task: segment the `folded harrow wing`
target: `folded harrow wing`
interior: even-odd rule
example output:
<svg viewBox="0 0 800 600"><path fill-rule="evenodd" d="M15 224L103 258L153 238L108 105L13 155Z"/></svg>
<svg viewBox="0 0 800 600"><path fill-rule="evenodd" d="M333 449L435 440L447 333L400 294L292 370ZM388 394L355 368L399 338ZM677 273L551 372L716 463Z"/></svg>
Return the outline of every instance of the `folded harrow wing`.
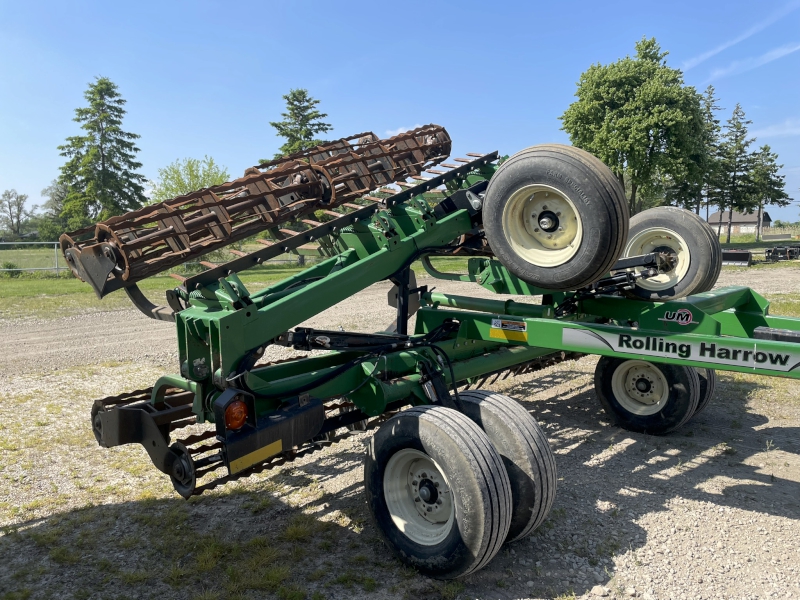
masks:
<svg viewBox="0 0 800 600"><path fill-rule="evenodd" d="M484 567L504 543L527 537L546 517L556 492L555 459L537 422L512 398L478 389L489 382L588 354L601 355L594 382L601 405L623 428L657 434L672 432L705 407L713 393L716 369L800 378L800 320L769 315L767 302L747 287L712 290L721 269L721 251L712 230L694 214L667 206L629 217L624 192L608 169L588 153L562 145L538 145L501 160L496 152L442 162L451 149L445 129L431 125L384 141L365 133L249 170L243 178L99 223L95 228L63 237L62 246L75 274L91 284L100 297L122 288L147 315L176 322L179 348L179 374L162 376L152 388L95 401L91 427L103 447L139 442L184 498L289 461L337 441L349 432L378 426L365 461L365 493L378 531L400 559L433 576L450 579ZM317 330L300 324L376 282L391 280L397 319L391 331L375 333ZM265 230L273 235L262 247L188 278L167 294L167 306L153 306L136 288L136 281ZM325 258L297 274L257 291L247 289L236 273L301 248ZM434 292L416 284L411 265L420 262L433 278L471 282L501 295L531 296L531 301L474 298ZM270 343L318 353L272 364L258 364ZM438 271L431 256L467 256L466 273ZM286 229L292 220L306 224L304 231Z"/></svg>

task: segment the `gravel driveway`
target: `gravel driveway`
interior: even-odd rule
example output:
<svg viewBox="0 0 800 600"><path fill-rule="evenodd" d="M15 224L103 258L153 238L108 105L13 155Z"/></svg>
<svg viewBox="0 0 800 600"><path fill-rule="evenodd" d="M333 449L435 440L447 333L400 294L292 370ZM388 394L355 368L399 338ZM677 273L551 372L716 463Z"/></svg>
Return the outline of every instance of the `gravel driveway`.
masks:
<svg viewBox="0 0 800 600"><path fill-rule="evenodd" d="M420 576L400 566L378 540L368 517L361 482L363 449L370 433L353 435L338 444L274 470L223 487L188 503L177 498L166 477L154 469L140 447L98 448L88 426L92 399L151 385L160 374L177 371L174 327L126 310L59 319L0 321L0 489L0 598L52 597L101 598L119 597L218 598L231 597L330 598L570 598L574 597L707 598L800 598L800 406L794 381L722 374L712 406L677 433L662 437L632 434L607 422L593 393L594 357L588 357L490 386L517 398L544 425L557 457L560 489L551 516L533 537L506 547L482 572L446 585ZM309 321L306 325L364 331L382 330L394 317L386 302L387 285L376 285ZM766 296L800 291L799 268L723 272L718 285L751 285ZM269 559L275 583L244 584L232 567L272 544L287 554ZM477 287L430 280L441 291L492 296ZM288 349L271 349L267 361L288 356Z"/></svg>

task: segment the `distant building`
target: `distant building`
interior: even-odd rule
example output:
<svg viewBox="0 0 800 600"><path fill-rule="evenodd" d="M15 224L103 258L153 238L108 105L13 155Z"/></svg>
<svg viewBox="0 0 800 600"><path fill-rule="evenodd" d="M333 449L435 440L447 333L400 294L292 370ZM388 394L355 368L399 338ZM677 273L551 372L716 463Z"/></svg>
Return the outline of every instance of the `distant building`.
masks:
<svg viewBox="0 0 800 600"><path fill-rule="evenodd" d="M757 212L750 214L744 214L734 210L732 222L732 234L741 234L756 233L758 224L758 216ZM716 231L721 220L722 227L721 232L727 232L728 221L729 217L729 211L723 211L722 213L716 212L709 216L708 221L712 228ZM771 225L772 220L765 210L762 216L762 229L768 229Z"/></svg>

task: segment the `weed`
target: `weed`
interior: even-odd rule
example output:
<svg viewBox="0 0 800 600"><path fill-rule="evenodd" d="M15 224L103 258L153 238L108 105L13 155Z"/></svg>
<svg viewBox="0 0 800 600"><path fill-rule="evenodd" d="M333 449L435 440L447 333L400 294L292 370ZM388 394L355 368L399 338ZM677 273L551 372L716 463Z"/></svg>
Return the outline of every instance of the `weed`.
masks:
<svg viewBox="0 0 800 600"><path fill-rule="evenodd" d="M49 555L52 560L60 564L76 564L80 559L79 554L71 551L71 550L63 546L57 546L50 551Z"/></svg>
<svg viewBox="0 0 800 600"><path fill-rule="evenodd" d="M359 583L365 591L370 592L374 591L378 586L376 581L374 578L367 576L362 576Z"/></svg>
<svg viewBox="0 0 800 600"><path fill-rule="evenodd" d="M245 508L249 509L253 514L258 514L265 511L272 506L273 502L273 498L268 495L264 495L253 501L245 504Z"/></svg>
<svg viewBox="0 0 800 600"><path fill-rule="evenodd" d="M317 521L312 516L304 514L299 514L294 517L284 531L281 537L286 541L306 541L315 531Z"/></svg>
<svg viewBox="0 0 800 600"><path fill-rule="evenodd" d="M740 421L734 419L731 423L731 428L736 429L741 429L742 427L742 425Z"/></svg>
<svg viewBox="0 0 800 600"><path fill-rule="evenodd" d="M733 447L724 442L720 444L723 454L728 455L735 455L738 451Z"/></svg>
<svg viewBox="0 0 800 600"><path fill-rule="evenodd" d="M306 579L310 581L318 581L324 577L327 573L327 569L321 568L312 572L306 576Z"/></svg>
<svg viewBox="0 0 800 600"><path fill-rule="evenodd" d="M320 592L319 591L315 591L311 596L311 600L325 600L325 596Z"/></svg>
<svg viewBox="0 0 800 600"><path fill-rule="evenodd" d="M282 586L278 589L277 596L282 600L305 600L306 596L306 591L298 586Z"/></svg>
<svg viewBox="0 0 800 600"><path fill-rule="evenodd" d="M120 572L120 580L124 583L129 585L140 584L149 580L151 575L151 571L144 569L139 569L141 570L126 571Z"/></svg>
<svg viewBox="0 0 800 600"><path fill-rule="evenodd" d="M28 589L24 589L16 591L10 591L3 594L1 600L26 600L31 597L32 592Z"/></svg>
<svg viewBox="0 0 800 600"><path fill-rule="evenodd" d="M463 583L459 581L451 581L439 586L439 592L443 600L454 600L466 589Z"/></svg>

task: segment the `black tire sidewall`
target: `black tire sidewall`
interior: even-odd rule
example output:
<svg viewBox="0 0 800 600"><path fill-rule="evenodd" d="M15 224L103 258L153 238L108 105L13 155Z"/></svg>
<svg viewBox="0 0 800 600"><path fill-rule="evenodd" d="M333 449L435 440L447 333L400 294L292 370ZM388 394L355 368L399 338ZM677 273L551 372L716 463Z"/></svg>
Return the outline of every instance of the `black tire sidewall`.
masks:
<svg viewBox="0 0 800 600"><path fill-rule="evenodd" d="M645 211L631 218L628 236L629 242L644 229L657 228L673 232L683 238L688 247L689 257L689 266L686 274L671 287L660 290L652 290L636 285L627 295L650 301L664 301L683 297L706 290L710 279L717 280L713 274L716 270L717 266L713 250L713 244L704 226L692 212L672 207L659 207ZM627 243L624 255L635 255L638 251L629 248Z"/></svg>
<svg viewBox="0 0 800 600"><path fill-rule="evenodd" d="M389 547L401 560L429 576L440 578L453 578L469 572L475 567L475 557L479 552L485 527L490 524L473 522L480 510L464 511L464 500L474 503L482 501L483 492L474 472L475 468L463 455L463 450L436 425L423 419L401 413L385 423L372 438L365 463L365 488L368 505L379 533ZM390 458L397 452L407 448L415 449L427 455L445 471L453 496L455 521L446 538L438 544L427 546L414 542L399 530L392 520L383 491L384 474Z"/></svg>
<svg viewBox="0 0 800 600"><path fill-rule="evenodd" d="M541 288L564 291L582 287L595 281L606 272L617 258L612 241L618 236L624 236L626 231L620 231L618 201L609 192L603 180L591 167L574 157L556 150L556 145L540 149L531 148L516 155L504 163L490 180L483 209L484 228L492 250L503 265L518 277ZM554 267L540 267L525 260L513 250L503 229L503 213L510 197L518 190L529 185L544 185L552 187L572 202L581 220L583 232L579 248L575 255L561 265Z"/></svg>
<svg viewBox="0 0 800 600"><path fill-rule="evenodd" d="M600 357L595 372L595 389L602 408L619 426L630 431L655 435L661 435L676 430L694 415L698 404L699 390L699 380L695 368L663 363L653 363L663 374L669 385L668 399L665 405L659 412L649 415L637 415L629 411L615 397L612 386L613 373L631 359Z"/></svg>
<svg viewBox="0 0 800 600"><path fill-rule="evenodd" d="M497 393L480 390L460 392L461 410L485 432L501 456L509 476L512 492L512 517L507 541L514 541L531 533L547 517L554 498L557 478L555 458L544 434L535 419L514 399ZM533 455L531 445L535 445L538 457Z"/></svg>

